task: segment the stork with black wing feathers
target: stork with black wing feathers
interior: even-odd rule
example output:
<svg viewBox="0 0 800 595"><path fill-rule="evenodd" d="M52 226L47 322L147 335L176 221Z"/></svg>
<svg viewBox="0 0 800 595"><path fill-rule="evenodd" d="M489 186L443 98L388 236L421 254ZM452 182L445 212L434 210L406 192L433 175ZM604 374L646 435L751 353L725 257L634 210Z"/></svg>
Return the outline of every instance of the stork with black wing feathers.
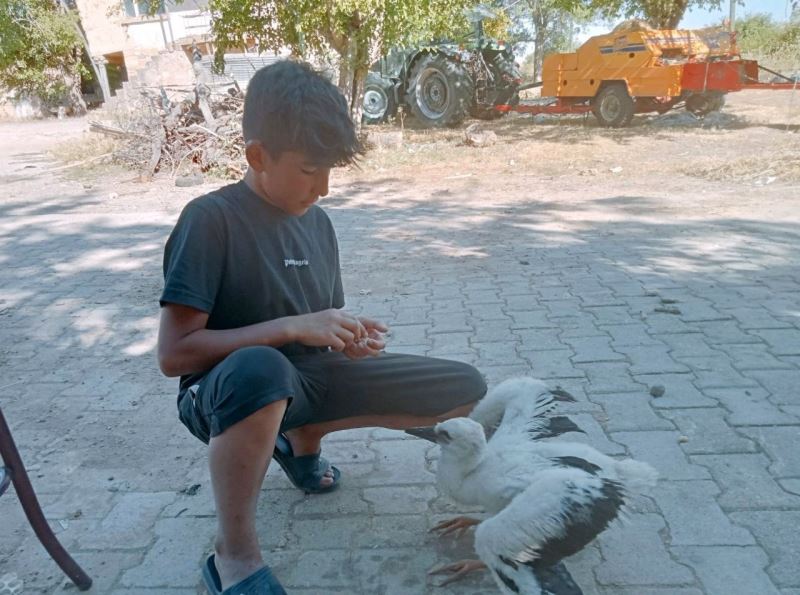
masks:
<svg viewBox="0 0 800 595"><path fill-rule="evenodd" d="M491 516L481 522L463 517L439 524L433 529L448 533L476 525L475 548L480 560L465 560L434 571L452 573L446 584L478 569L488 568L502 593L533 595L558 592L581 593L560 561L582 550L615 519L623 515L630 498L654 485L658 476L652 466L633 460L615 460L584 444L572 442L544 441L543 437L579 429L569 418L549 416L558 402L574 400L564 391L550 389L540 380L518 377L501 383L478 403L469 418L455 418L428 428L412 428L408 433L437 442L442 449L436 476L439 487L452 498L464 504L482 506Z"/></svg>

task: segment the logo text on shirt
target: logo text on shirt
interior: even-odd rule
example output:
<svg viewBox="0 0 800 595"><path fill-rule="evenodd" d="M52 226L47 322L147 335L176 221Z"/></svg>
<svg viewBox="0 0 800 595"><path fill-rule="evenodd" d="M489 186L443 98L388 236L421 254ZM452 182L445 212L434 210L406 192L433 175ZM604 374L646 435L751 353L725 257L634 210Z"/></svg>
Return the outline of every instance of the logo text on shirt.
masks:
<svg viewBox="0 0 800 595"><path fill-rule="evenodd" d="M309 261L306 259L297 260L295 259L284 259L285 268L292 266L298 267L305 266L309 266Z"/></svg>

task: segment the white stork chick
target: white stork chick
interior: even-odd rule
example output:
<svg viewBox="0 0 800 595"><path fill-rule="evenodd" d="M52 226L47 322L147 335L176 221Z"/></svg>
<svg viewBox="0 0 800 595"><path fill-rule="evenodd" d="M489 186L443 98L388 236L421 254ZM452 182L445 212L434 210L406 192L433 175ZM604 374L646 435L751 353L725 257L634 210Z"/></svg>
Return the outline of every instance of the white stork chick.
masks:
<svg viewBox="0 0 800 595"><path fill-rule="evenodd" d="M436 571L455 572L450 582L475 569L488 567L502 593L533 595L543 594L543 581L558 577L557 566L560 560L579 551L623 513L628 498L656 480L655 471L648 465L634 461L615 461L584 445L580 453L600 455L590 457L601 465L576 455L574 450L558 451L559 447L568 443L552 442L553 451L546 457L535 450L543 443L532 440L524 424L506 422L511 411L507 410L497 431L488 442L482 425L470 418L455 418L438 424L433 428L409 430L412 434L436 441L442 448L437 471L437 481L442 490L460 503L482 506L491 516L479 524L475 534L475 548L481 561L462 561Z"/></svg>
<svg viewBox="0 0 800 595"><path fill-rule="evenodd" d="M569 432L584 432L568 416L550 416L559 402L575 402L575 398L570 394L559 387L552 389L542 380L531 377L516 377L505 380L489 391L476 405L468 418L481 424L487 439L498 433L503 436L519 436L522 440L527 435L530 439L537 440L553 437ZM444 535L457 532L460 537L469 527L479 524L478 520L465 516L460 516L441 522L432 529ZM410 434L432 440L431 428L415 428L407 431Z"/></svg>

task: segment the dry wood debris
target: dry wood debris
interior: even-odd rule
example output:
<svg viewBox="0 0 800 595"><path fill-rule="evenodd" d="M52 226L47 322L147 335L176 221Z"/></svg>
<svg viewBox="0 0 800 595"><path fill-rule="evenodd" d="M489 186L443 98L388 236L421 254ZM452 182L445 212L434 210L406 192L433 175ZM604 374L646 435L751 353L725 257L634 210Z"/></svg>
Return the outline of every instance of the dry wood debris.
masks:
<svg viewBox="0 0 800 595"><path fill-rule="evenodd" d="M245 170L244 145L241 129L244 95L236 85L222 90L214 90L203 84L199 84L181 100L169 99L165 91L142 89L139 98L125 106L124 112L116 113L111 123L94 121L89 125L92 131L118 138L122 141L113 156L115 161L140 171L142 179L149 179L158 171L172 176L195 172L210 172L219 177L241 178Z"/></svg>

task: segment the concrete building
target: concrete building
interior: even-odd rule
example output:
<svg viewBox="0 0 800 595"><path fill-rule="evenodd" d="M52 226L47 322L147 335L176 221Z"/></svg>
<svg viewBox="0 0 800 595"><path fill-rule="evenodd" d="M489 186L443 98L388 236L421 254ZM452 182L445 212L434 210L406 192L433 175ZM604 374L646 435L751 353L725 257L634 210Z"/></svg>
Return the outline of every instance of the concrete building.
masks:
<svg viewBox="0 0 800 595"><path fill-rule="evenodd" d="M135 87L154 87L192 84L194 80L191 57L193 42L205 55L211 52L210 16L205 0L186 0L177 4L169 0L163 3L157 14L148 14L148 1L123 0L76 0L75 4L79 12L82 25L86 35L92 59L99 67L104 97L109 97L126 82Z"/></svg>

